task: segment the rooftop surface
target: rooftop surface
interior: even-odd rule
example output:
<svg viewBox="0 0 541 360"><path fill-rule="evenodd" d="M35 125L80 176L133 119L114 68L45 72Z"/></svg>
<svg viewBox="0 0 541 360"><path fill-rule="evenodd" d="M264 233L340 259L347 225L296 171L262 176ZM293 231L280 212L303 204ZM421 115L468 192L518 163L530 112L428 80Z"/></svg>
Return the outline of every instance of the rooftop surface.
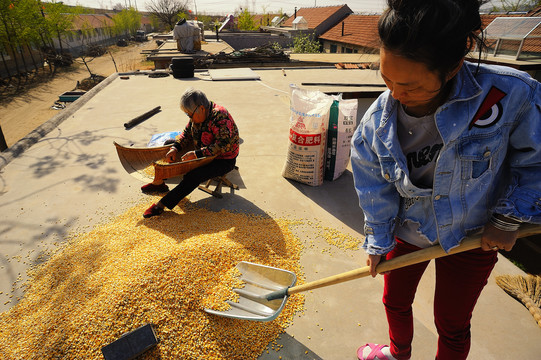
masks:
<svg viewBox="0 0 541 360"><path fill-rule="evenodd" d="M230 178L241 187L232 194L225 190L223 199L213 198L200 190L190 194L190 201L216 209L255 211L280 217L316 218L326 226L356 237L362 237L363 221L354 189L351 171L347 171L338 179L312 188L283 178L281 172L286 158L289 127L289 85L307 82L353 82L367 84L384 84L375 70L342 70L320 67L288 69L255 69L261 81L211 81L205 72L196 72L193 79L176 79L172 77L150 78L143 72L128 74L114 74L0 157L0 207L2 214L0 233L2 275L0 279L0 307L5 312L23 293L18 289L10 303L11 287L32 264L38 263L44 247L54 248L59 245L69 232L94 226L106 216L117 215L146 197L138 190L142 183L127 174L120 163L112 142L144 146L152 134L183 129L187 119L178 106L180 94L188 87L200 88L212 100L228 109L238 125L242 142L237 163L239 171ZM383 278L363 279L306 292L305 312L299 315L278 342L284 346L279 354L265 352L259 359L275 359L280 355L285 359L355 359L356 349L367 342L384 343L388 342L386 321L382 302ZM501 255L499 261L473 313L471 359L537 359L541 353L541 331L526 308L506 294L495 284L494 276L523 273ZM364 266L366 259L364 252L334 248L324 254L321 249L330 247L323 240L313 239L310 234L301 234L301 239L307 246L301 258L307 282ZM434 359L437 337L432 315L434 268L430 266L421 282L414 306L416 336L413 343L413 359ZM160 105L162 111L134 128L126 130L122 124ZM309 87L325 91L372 91L370 87ZM361 99L359 113L364 112L371 100Z"/></svg>

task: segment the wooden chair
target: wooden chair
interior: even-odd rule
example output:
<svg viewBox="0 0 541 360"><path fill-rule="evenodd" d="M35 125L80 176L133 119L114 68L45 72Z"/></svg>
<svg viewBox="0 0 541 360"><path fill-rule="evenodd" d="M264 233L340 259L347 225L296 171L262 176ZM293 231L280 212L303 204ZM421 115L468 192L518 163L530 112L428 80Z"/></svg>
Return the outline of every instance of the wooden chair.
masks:
<svg viewBox="0 0 541 360"><path fill-rule="evenodd" d="M221 189L223 185L227 186L232 189L237 190L239 189L238 185L234 184L229 180L227 178L228 173L222 176L216 177L209 180L203 185L199 185L198 188L199 189L210 194L215 197L219 198L223 198L221 193ZM215 183L214 191L209 187ZM234 170L238 170L238 166L235 166Z"/></svg>

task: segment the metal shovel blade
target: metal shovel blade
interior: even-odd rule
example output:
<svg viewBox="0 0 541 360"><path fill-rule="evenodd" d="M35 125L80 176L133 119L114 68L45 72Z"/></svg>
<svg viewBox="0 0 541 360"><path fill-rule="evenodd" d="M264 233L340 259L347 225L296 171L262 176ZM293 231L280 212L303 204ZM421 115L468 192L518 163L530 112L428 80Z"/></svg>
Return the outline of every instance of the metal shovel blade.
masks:
<svg viewBox="0 0 541 360"><path fill-rule="evenodd" d="M217 311L210 309L204 309L205 312L219 316L244 320L263 321L272 321L277 317L284 307L287 301L287 294L280 298L272 300L267 300L266 295L282 291L286 292L289 287L295 285L297 279L294 273L286 270L248 262L241 262L235 267L241 272L240 279L245 285L243 288L234 288L233 291L239 295L238 302L226 301L230 305L230 309L223 311Z"/></svg>

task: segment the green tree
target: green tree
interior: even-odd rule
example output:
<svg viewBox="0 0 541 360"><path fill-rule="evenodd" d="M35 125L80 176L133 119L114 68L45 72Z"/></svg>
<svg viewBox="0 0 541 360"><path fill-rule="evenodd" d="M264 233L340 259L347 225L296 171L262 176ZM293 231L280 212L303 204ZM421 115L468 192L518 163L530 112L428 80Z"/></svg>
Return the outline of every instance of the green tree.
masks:
<svg viewBox="0 0 541 360"><path fill-rule="evenodd" d="M300 34L293 38L293 53L321 53L321 45L318 41L314 39L313 35Z"/></svg>
<svg viewBox="0 0 541 360"><path fill-rule="evenodd" d="M244 30L249 31L258 29L254 22L253 17L247 9L245 9L238 15L237 20L237 26L239 30Z"/></svg>
<svg viewBox="0 0 541 360"><path fill-rule="evenodd" d="M212 28L213 23L213 19L211 16L207 15L198 15L198 21L199 21L203 22L205 29L209 29L213 30L213 26Z"/></svg>
<svg viewBox="0 0 541 360"><path fill-rule="evenodd" d="M181 12L177 14L176 21L183 19L188 20L189 20L189 16L185 11L181 11Z"/></svg>
<svg viewBox="0 0 541 360"><path fill-rule="evenodd" d="M137 30L141 27L141 21L142 15L136 10L132 7L128 8L129 9L124 9L120 12L115 15L112 19L114 23L114 32L116 35L120 35L124 34L128 36L135 34Z"/></svg>
<svg viewBox="0 0 541 360"><path fill-rule="evenodd" d="M16 14L17 21L15 22L14 26L19 49L21 49L21 56L23 52L22 49L25 48L32 62L34 70L38 68L38 65L34 56L34 49L39 49L39 35L36 31L37 24L36 9L36 2L33 0L22 0L17 2L17 6L13 9ZM22 57L25 69L28 69L24 55Z"/></svg>
<svg viewBox="0 0 541 360"><path fill-rule="evenodd" d="M17 74L26 73L43 65L35 58L33 53L45 45L48 31L46 22L39 6L41 4L36 0L0 0L0 47L12 54ZM2 57L6 71L10 77L12 75L6 65L3 52ZM32 62L32 68L27 62L28 56Z"/></svg>
<svg viewBox="0 0 541 360"><path fill-rule="evenodd" d="M7 50L13 54L17 54L16 48L18 43L17 38L16 30L14 25L17 21L17 13L15 5L10 1L5 0L1 0L0 3L0 40L3 48ZM20 66L18 59L15 55L14 58L14 62L18 73L22 72ZM9 69L6 68L9 74ZM3 58L3 52L2 55Z"/></svg>
<svg viewBox="0 0 541 360"><path fill-rule="evenodd" d="M63 38L73 27L73 23L75 16L82 13L82 7L70 7L60 2L53 1L49 3L44 3L46 16L45 21L46 28L48 29L47 34L50 34L51 38L55 36L58 40L61 54L63 51Z"/></svg>

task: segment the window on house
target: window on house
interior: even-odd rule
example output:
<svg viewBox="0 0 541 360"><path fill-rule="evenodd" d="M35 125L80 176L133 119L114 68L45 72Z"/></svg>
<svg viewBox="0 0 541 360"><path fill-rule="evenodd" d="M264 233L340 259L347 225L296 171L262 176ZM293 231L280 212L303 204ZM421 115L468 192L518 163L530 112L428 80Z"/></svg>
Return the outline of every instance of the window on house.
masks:
<svg viewBox="0 0 541 360"><path fill-rule="evenodd" d="M337 45L335 44L331 44L330 47L330 53L337 53Z"/></svg>

